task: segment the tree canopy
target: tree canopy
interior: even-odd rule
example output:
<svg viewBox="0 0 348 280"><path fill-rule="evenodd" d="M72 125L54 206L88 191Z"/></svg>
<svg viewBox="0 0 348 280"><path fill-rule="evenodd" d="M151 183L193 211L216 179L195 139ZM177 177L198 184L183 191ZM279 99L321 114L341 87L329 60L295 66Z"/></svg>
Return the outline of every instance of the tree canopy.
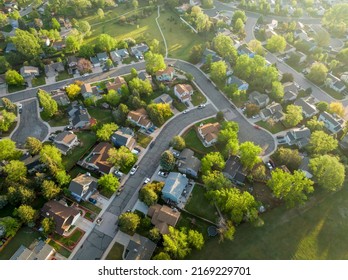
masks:
<svg viewBox="0 0 348 280"><path fill-rule="evenodd" d="M251 170L255 165L256 164L262 160L259 157L260 153L262 152L262 148L254 144L253 142L248 141L241 144L239 149L240 153L240 159L242 164L246 169Z"/></svg>
<svg viewBox="0 0 348 280"><path fill-rule="evenodd" d="M302 111L302 107L294 105L293 106L292 104L287 106L285 116L284 122L287 127L293 127L299 124L303 119Z"/></svg>
<svg viewBox="0 0 348 280"><path fill-rule="evenodd" d="M183 137L176 135L178 136L174 136L171 141L170 144L173 148L179 151L182 151L186 146L186 144L184 138L181 138Z"/></svg>
<svg viewBox="0 0 348 280"><path fill-rule="evenodd" d="M40 101L40 106L43 107L43 113L49 117L51 117L57 113L58 109L58 105L56 101L51 97L52 96L45 91L40 89L39 89L37 95L38 93L39 103Z"/></svg>
<svg viewBox="0 0 348 280"><path fill-rule="evenodd" d="M313 154L319 155L323 155L335 150L336 149L338 145L338 141L330 135L327 134L323 131L316 131L311 134L309 146L310 150Z"/></svg>
<svg viewBox="0 0 348 280"><path fill-rule="evenodd" d="M118 128L117 124L113 123L105 123L107 124L103 124L101 128L97 130L96 134L99 140L100 139L102 141L109 141L111 136Z"/></svg>
<svg viewBox="0 0 348 280"><path fill-rule="evenodd" d="M16 119L16 115L14 113L6 111L7 110L4 110L0 111L0 131L1 131L5 132L9 130L12 124Z"/></svg>
<svg viewBox="0 0 348 280"><path fill-rule="evenodd" d="M225 161L221 154L218 152L212 152L207 154L202 158L201 163L201 170L204 175L206 175L210 172L211 172L215 170L220 171L225 167Z"/></svg>
<svg viewBox="0 0 348 280"><path fill-rule="evenodd" d="M269 39L267 41L267 49L271 52L281 52L285 50L286 46L286 41L284 37L280 35L274 35Z"/></svg>
<svg viewBox="0 0 348 280"><path fill-rule="evenodd" d="M130 166L131 166L135 163L137 158L127 147L123 146L118 149L113 148L109 150L108 154L109 156L108 161L116 167L118 167L121 169L125 169Z"/></svg>
<svg viewBox="0 0 348 280"><path fill-rule="evenodd" d="M118 225L119 225L121 231L128 233L134 233L140 223L140 217L136 214L131 212L129 213L124 213L119 216L119 221Z"/></svg>
<svg viewBox="0 0 348 280"><path fill-rule="evenodd" d="M157 71L162 70L166 68L166 64L165 64L163 56L161 54L153 53L150 51L145 54L146 70L149 74L154 75Z"/></svg>
<svg viewBox="0 0 348 280"><path fill-rule="evenodd" d="M100 187L106 191L112 193L113 193L118 189L120 184L118 179L111 173L109 174L105 174L99 178L98 183L99 187Z"/></svg>
<svg viewBox="0 0 348 280"><path fill-rule="evenodd" d="M167 150L161 155L160 161L160 165L163 170L167 171L171 171L174 167L175 163L175 159L173 153L171 151Z"/></svg>

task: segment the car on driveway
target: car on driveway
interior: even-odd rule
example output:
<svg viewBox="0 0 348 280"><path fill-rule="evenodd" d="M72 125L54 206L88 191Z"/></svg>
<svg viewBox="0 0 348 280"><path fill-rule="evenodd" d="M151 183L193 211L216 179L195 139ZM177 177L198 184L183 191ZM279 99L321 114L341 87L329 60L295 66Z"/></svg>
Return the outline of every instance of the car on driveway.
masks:
<svg viewBox="0 0 348 280"><path fill-rule="evenodd" d="M121 178L124 174L118 170L117 169L114 173L116 177Z"/></svg>
<svg viewBox="0 0 348 280"><path fill-rule="evenodd" d="M146 177L143 182L143 184L147 184L152 180L150 178Z"/></svg>
<svg viewBox="0 0 348 280"><path fill-rule="evenodd" d="M159 176L166 178L167 177L169 173L164 171L159 171L158 173L158 177Z"/></svg>
<svg viewBox="0 0 348 280"><path fill-rule="evenodd" d="M154 148L152 147L156 144L155 143L154 141L150 143L149 148L149 149Z"/></svg>
<svg viewBox="0 0 348 280"><path fill-rule="evenodd" d="M64 128L64 129L68 131L71 130L73 130L73 126L71 125L69 125Z"/></svg>
<svg viewBox="0 0 348 280"><path fill-rule="evenodd" d="M270 171L273 170L273 166L268 162L267 161L266 165Z"/></svg>
<svg viewBox="0 0 348 280"><path fill-rule="evenodd" d="M130 171L130 175L134 175L138 169L138 165L134 165Z"/></svg>
<svg viewBox="0 0 348 280"><path fill-rule="evenodd" d="M87 200L93 204L96 204L97 202L97 200L93 198L90 198Z"/></svg>

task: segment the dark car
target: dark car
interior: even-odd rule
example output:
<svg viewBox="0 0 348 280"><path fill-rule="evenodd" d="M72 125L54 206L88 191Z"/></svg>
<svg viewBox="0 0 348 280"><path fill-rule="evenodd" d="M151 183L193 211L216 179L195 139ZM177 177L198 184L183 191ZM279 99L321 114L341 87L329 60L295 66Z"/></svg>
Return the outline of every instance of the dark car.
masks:
<svg viewBox="0 0 348 280"><path fill-rule="evenodd" d="M87 199L89 200L89 202L93 203L91 204L96 204L97 202L97 200L92 198Z"/></svg>
<svg viewBox="0 0 348 280"><path fill-rule="evenodd" d="M65 127L65 130L70 131L68 130L73 130L73 126L71 125L69 125Z"/></svg>
<svg viewBox="0 0 348 280"><path fill-rule="evenodd" d="M155 143L154 141L150 143L149 148L149 149L154 148L152 147L156 144Z"/></svg>

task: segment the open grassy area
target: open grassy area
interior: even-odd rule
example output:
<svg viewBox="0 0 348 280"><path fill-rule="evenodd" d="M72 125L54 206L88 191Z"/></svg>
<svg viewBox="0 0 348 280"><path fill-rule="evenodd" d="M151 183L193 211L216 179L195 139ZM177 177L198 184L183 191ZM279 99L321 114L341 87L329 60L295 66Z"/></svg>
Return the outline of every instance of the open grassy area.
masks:
<svg viewBox="0 0 348 280"><path fill-rule="evenodd" d="M53 236L54 240L55 240L67 247L73 247L83 235L85 233L80 230L76 229L75 229L71 235L67 237L64 237L55 233Z"/></svg>
<svg viewBox="0 0 348 280"><path fill-rule="evenodd" d="M148 148L147 147L152 140L153 138L151 136L143 134L144 133L137 132L136 134L136 138L137 144L144 148Z"/></svg>
<svg viewBox="0 0 348 280"><path fill-rule="evenodd" d="M51 127L62 126L69 125L69 120L68 115L67 113L62 111L58 111L58 113L51 118L46 118L42 112L41 113L41 118L42 116L43 120L48 121L48 122Z"/></svg>
<svg viewBox="0 0 348 280"><path fill-rule="evenodd" d="M79 146L74 148L71 152L71 153L66 156L63 156L63 163L66 169L69 170L77 163L80 159L96 142L97 138L94 132L86 131L82 132L77 132L76 134L78 138L81 143Z"/></svg>
<svg viewBox="0 0 348 280"><path fill-rule="evenodd" d="M192 96L191 99L192 97L191 101L194 106L197 106L203 103L206 103L207 99L206 98L201 92L197 91L195 91Z"/></svg>
<svg viewBox="0 0 348 280"><path fill-rule="evenodd" d="M112 198L110 197L115 193L108 190L102 189L100 189L98 190L101 195L108 199Z"/></svg>
<svg viewBox="0 0 348 280"><path fill-rule="evenodd" d="M187 213L183 212L181 212L181 215L179 220L176 226L177 229L180 229L182 227L189 229L197 230L197 231L201 232L206 242L208 238L209 240L207 230L210 225L211 227L211 224L204 221L200 219L198 219L191 215Z"/></svg>
<svg viewBox="0 0 348 280"><path fill-rule="evenodd" d="M124 247L123 245L116 242L113 246L106 258L106 260L122 260L123 250L124 252Z"/></svg>
<svg viewBox="0 0 348 280"><path fill-rule="evenodd" d="M80 205L88 209L97 214L99 214L102 209L95 205L87 201L83 201L79 203L81 204Z"/></svg>
<svg viewBox="0 0 348 280"><path fill-rule="evenodd" d="M217 219L217 211L214 206L210 204L209 200L205 197L206 192L204 188L200 185L195 185L195 186L192 192L192 196L189 201L185 207L186 210L196 215L211 221L215 223ZM201 206L204 205L204 207Z"/></svg>
<svg viewBox="0 0 348 280"><path fill-rule="evenodd" d="M256 122L255 124L269 131L273 134L275 134L279 132L284 131L286 129L284 125L280 122L275 123L273 126L271 125L266 121L258 121L260 122Z"/></svg>
<svg viewBox="0 0 348 280"><path fill-rule="evenodd" d="M32 79L32 85L33 87L37 87L43 85L47 84L46 83L45 78L45 76L39 76Z"/></svg>
<svg viewBox="0 0 348 280"><path fill-rule="evenodd" d="M58 73L57 77L56 78L57 83L59 81L60 81L72 78L74 76L70 74L66 71L65 71L63 72Z"/></svg>
<svg viewBox="0 0 348 280"><path fill-rule="evenodd" d="M348 222L347 218L348 208L347 204L348 194L348 187L347 183L341 191L331 194L323 193L317 194L307 203L301 207L293 209L287 209L284 207L277 208L263 215L262 218L265 222L265 226L256 228L249 224L244 224L238 227L236 233L234 241L227 241L219 244L217 238L212 240L207 241L201 252L193 252L188 258L195 259L295 259L309 260L312 259L338 259L343 260L348 259L348 237L346 233L348 229Z"/></svg>
<svg viewBox="0 0 348 280"><path fill-rule="evenodd" d="M35 239L43 238L42 237L41 233L31 228L27 227L22 227L12 239L0 253L0 260L9 260L21 245L25 245L23 246L28 247L35 241Z"/></svg>
<svg viewBox="0 0 348 280"><path fill-rule="evenodd" d="M26 88L26 86L24 85L17 85L19 86L15 85L9 85L8 88L8 92L10 93L19 91L27 89Z"/></svg>
<svg viewBox="0 0 348 280"><path fill-rule="evenodd" d="M103 124L107 123L114 122L113 116L112 115L112 111L108 109L94 108L89 108L88 111L92 118L96 119L99 124Z"/></svg>
<svg viewBox="0 0 348 280"><path fill-rule="evenodd" d="M183 135L186 145L187 148L191 149L197 153L202 155L203 156L208 153L216 151L217 150L213 147L205 147L200 140L197 135L194 129L192 128L184 135Z"/></svg>
<svg viewBox="0 0 348 280"><path fill-rule="evenodd" d="M70 256L71 252L63 247L52 240L50 240L49 242L49 246L50 244L58 253L67 258Z"/></svg>
<svg viewBox="0 0 348 280"><path fill-rule="evenodd" d="M323 90L331 96L336 99L341 100L345 98L345 96L341 93L337 92L329 87L327 86L322 87Z"/></svg>

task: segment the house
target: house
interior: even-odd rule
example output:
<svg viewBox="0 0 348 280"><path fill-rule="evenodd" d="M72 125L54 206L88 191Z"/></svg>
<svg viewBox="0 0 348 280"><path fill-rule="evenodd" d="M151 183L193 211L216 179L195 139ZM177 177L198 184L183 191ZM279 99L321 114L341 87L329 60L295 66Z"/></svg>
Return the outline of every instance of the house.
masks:
<svg viewBox="0 0 348 280"><path fill-rule="evenodd" d="M277 122L284 119L284 114L282 110L282 106L278 103L273 102L260 111L260 116L263 121L266 121L271 118L275 121Z"/></svg>
<svg viewBox="0 0 348 280"><path fill-rule="evenodd" d="M273 20L272 18L271 23L267 24L267 27L271 30L273 30L277 28L278 26L278 21L274 19Z"/></svg>
<svg viewBox="0 0 348 280"><path fill-rule="evenodd" d="M198 134L204 146L208 147L213 145L213 144L217 142L218 136L218 134L221 128L221 125L217 122L215 123L213 123L201 124L197 129Z"/></svg>
<svg viewBox="0 0 348 280"><path fill-rule="evenodd" d="M88 167L99 171L100 172L104 174L109 174L113 169L113 165L106 160L109 158L108 152L113 147L110 143L106 142L100 142L86 158L84 162Z"/></svg>
<svg viewBox="0 0 348 280"><path fill-rule="evenodd" d="M187 84L178 84L174 86L174 93L176 97L178 97L181 102L187 102L191 101L191 97L193 93L193 89L191 85Z"/></svg>
<svg viewBox="0 0 348 280"><path fill-rule="evenodd" d="M120 130L118 130L112 134L111 139L112 142L116 148L121 148L119 147L123 146L127 147L130 150L132 150L135 145L135 141L136 142L133 136Z"/></svg>
<svg viewBox="0 0 348 280"><path fill-rule="evenodd" d="M323 121L326 128L328 130L332 133L334 134L337 133L342 130L345 126L345 120L339 116L338 116L335 114L331 114L327 112L322 112L319 116L318 121Z"/></svg>
<svg viewBox="0 0 348 280"><path fill-rule="evenodd" d="M5 49L5 53L17 52L17 50L14 44L10 42L8 43L7 44Z"/></svg>
<svg viewBox="0 0 348 280"><path fill-rule="evenodd" d="M51 91L51 97L57 102L59 106L65 106L71 103L65 91L59 90L60 89Z"/></svg>
<svg viewBox="0 0 348 280"><path fill-rule="evenodd" d="M148 115L145 109L144 108L140 108L135 111L130 111L127 116L127 119L134 124L138 126L146 129L152 126L152 123L148 117Z"/></svg>
<svg viewBox="0 0 348 280"><path fill-rule="evenodd" d="M182 6L176 7L175 8L177 11L178 12L182 14L188 11L191 7L188 3L183 3L185 4L180 5Z"/></svg>
<svg viewBox="0 0 348 280"><path fill-rule="evenodd" d="M114 51L117 55L123 59L129 57L129 53L128 53L127 49L123 48L123 49L116 50Z"/></svg>
<svg viewBox="0 0 348 280"><path fill-rule="evenodd" d="M31 156L29 152L26 152L20 159L21 162L23 162L29 174L34 172L45 166L40 160L40 156L38 155Z"/></svg>
<svg viewBox="0 0 348 280"><path fill-rule="evenodd" d="M108 91L113 90L114 90L119 93L121 93L121 89L123 85L126 85L127 87L127 84L125 80L122 76L117 76L114 80L113 82L109 81L106 84L106 88Z"/></svg>
<svg viewBox="0 0 348 280"><path fill-rule="evenodd" d="M74 116L76 112L80 109L80 106L79 106L77 101L73 101L69 106L68 105L67 112L70 118Z"/></svg>
<svg viewBox="0 0 348 280"><path fill-rule="evenodd" d="M237 49L238 54L241 55L246 55L250 58L254 58L255 54L254 52L250 50L248 46L245 44L241 44L243 45L240 45Z"/></svg>
<svg viewBox="0 0 348 280"><path fill-rule="evenodd" d="M149 239L136 233L131 237L127 246L124 253L124 259L127 260L150 260L152 256L152 255L156 248L156 244Z"/></svg>
<svg viewBox="0 0 348 280"><path fill-rule="evenodd" d="M77 220L80 216L80 211L74 208L67 206L67 204L61 201L48 201L50 202L46 202L41 210L41 215L46 218L51 218L54 220L55 226L55 232L61 235L63 235L68 232L68 231L72 225L74 225Z"/></svg>
<svg viewBox="0 0 348 280"><path fill-rule="evenodd" d="M294 101L297 97L298 93L298 89L296 85L292 82L288 82L283 84L284 92L284 96L283 98L284 102Z"/></svg>
<svg viewBox="0 0 348 280"><path fill-rule="evenodd" d="M189 0L190 7L191 6L201 6L201 1L199 0Z"/></svg>
<svg viewBox="0 0 348 280"><path fill-rule="evenodd" d="M304 126L300 128L294 128L288 131L285 136L285 139L288 145L294 145L298 147L298 148L302 148L306 146L309 142L310 141L311 131L306 127Z"/></svg>
<svg viewBox="0 0 348 280"><path fill-rule="evenodd" d="M238 90L247 90L249 86L250 85L246 82L233 75L231 76L229 76L227 80L227 84L229 85L234 84L237 86Z"/></svg>
<svg viewBox="0 0 348 280"><path fill-rule="evenodd" d="M309 38L308 34L302 29L296 29L293 34L294 34L294 38L297 39L299 39L307 41Z"/></svg>
<svg viewBox="0 0 348 280"><path fill-rule="evenodd" d="M285 48L284 51L280 52L283 54L285 54L296 51L296 48L294 46L290 45L287 43Z"/></svg>
<svg viewBox="0 0 348 280"><path fill-rule="evenodd" d="M203 53L202 62L204 64L206 63L208 55L209 56L213 57L212 58L212 62L214 62L221 61L222 59L222 57L221 57L214 51L210 49L206 48Z"/></svg>
<svg viewBox="0 0 348 280"><path fill-rule="evenodd" d="M80 107L75 113L71 120L71 122L74 128L76 129L80 128L84 128L90 125L90 117L86 109L81 106Z"/></svg>
<svg viewBox="0 0 348 280"><path fill-rule="evenodd" d="M127 50L125 49L121 49L119 50L111 51L110 54L111 59L114 63L118 63L122 62L123 59L129 57L129 54Z"/></svg>
<svg viewBox="0 0 348 280"><path fill-rule="evenodd" d="M64 66L62 62L56 62L44 66L45 71L45 75L48 77L53 77L57 75L61 72L64 72L65 70Z"/></svg>
<svg viewBox="0 0 348 280"><path fill-rule="evenodd" d="M154 103L159 104L167 104L172 105L173 99L167 94L165 93L161 95L153 100Z"/></svg>
<svg viewBox="0 0 348 280"><path fill-rule="evenodd" d="M145 59L144 58L144 53L148 51L149 49L149 48L146 44L142 43L143 44L138 44L132 47L130 53L134 56L139 60Z"/></svg>
<svg viewBox="0 0 348 280"><path fill-rule="evenodd" d="M100 52L102 53L97 53L97 54L96 56L99 61L99 62L103 63L107 61L109 58L106 52Z"/></svg>
<svg viewBox="0 0 348 280"><path fill-rule="evenodd" d="M61 17L59 18L58 19L59 24L60 22L61 28L69 29L73 26L72 25L69 19L67 19L69 18L65 19Z"/></svg>
<svg viewBox="0 0 348 280"><path fill-rule="evenodd" d="M151 74L150 76L146 71L142 71L138 73L138 78L142 80L142 81L146 81L146 80L150 81L151 85L153 85Z"/></svg>
<svg viewBox="0 0 348 280"><path fill-rule="evenodd" d="M91 64L92 64L94 68L99 67L101 67L101 63L97 57L90 57Z"/></svg>
<svg viewBox="0 0 348 280"><path fill-rule="evenodd" d="M39 76L39 68L31 66L24 66L20 68L20 73L22 77L23 75L23 78L33 78L37 76Z"/></svg>
<svg viewBox="0 0 348 280"><path fill-rule="evenodd" d="M244 185L246 179L246 175L243 172L243 167L240 160L239 156L230 156L226 162L225 167L222 172L226 178L227 178L237 185Z"/></svg>
<svg viewBox="0 0 348 280"><path fill-rule="evenodd" d="M337 92L338 92L342 93L346 88L345 84L338 78L331 73L330 72L327 76L325 84Z"/></svg>
<svg viewBox="0 0 348 280"><path fill-rule="evenodd" d="M54 145L60 150L63 155L66 155L71 149L79 144L79 142L76 134L75 134L71 131L64 131L62 132L57 134L57 135L54 140Z"/></svg>
<svg viewBox="0 0 348 280"><path fill-rule="evenodd" d="M81 87L81 93L84 98L84 99L88 98L92 95L93 91L91 84L83 84Z"/></svg>
<svg viewBox="0 0 348 280"><path fill-rule="evenodd" d="M69 74L73 74L77 69L77 66L78 60L76 56L68 56L67 59L67 63Z"/></svg>
<svg viewBox="0 0 348 280"><path fill-rule="evenodd" d="M317 114L319 111L314 104L315 104L315 102L314 98L310 96L311 97L304 98L300 98L294 102L294 105L299 106L302 108L302 113L305 119L306 118L310 118Z"/></svg>
<svg viewBox="0 0 348 280"><path fill-rule="evenodd" d="M66 44L65 41L55 41L54 43L53 41L52 47L54 50L59 51L60 51L66 48Z"/></svg>
<svg viewBox="0 0 348 280"><path fill-rule="evenodd" d="M35 244L36 243L32 249L29 249L23 245L20 246L10 259L11 260L48 260L52 258L55 254L56 252L54 248L44 241L40 240L41 241L35 241Z"/></svg>
<svg viewBox="0 0 348 280"><path fill-rule="evenodd" d="M270 101L268 95L264 94L261 94L261 93L257 91L253 91L253 92L249 94L249 101L252 103L257 105L261 108L262 108L266 107L269 103Z"/></svg>
<svg viewBox="0 0 348 280"><path fill-rule="evenodd" d="M81 174L79 175L71 181L68 188L71 193L71 195L78 201L82 201L80 200L86 201L97 189L97 179L87 174Z"/></svg>
<svg viewBox="0 0 348 280"><path fill-rule="evenodd" d="M311 173L311 171L309 167L309 164L310 158L306 156L303 156L301 162L301 163L298 169L304 172L306 177L309 179L310 179L314 176Z"/></svg>
<svg viewBox="0 0 348 280"><path fill-rule="evenodd" d="M165 82L169 82L173 80L175 71L174 67L167 67L166 69L157 71L156 74L156 79L159 81Z"/></svg>
<svg viewBox="0 0 348 280"><path fill-rule="evenodd" d="M180 156L177 164L179 172L189 175L196 178L198 177L198 173L200 169L201 165L201 163L199 159L194 156L194 152L190 149L186 148L180 153Z"/></svg>
<svg viewBox="0 0 348 280"><path fill-rule="evenodd" d="M168 234L169 232L169 226L175 227L180 217L180 212L175 208L171 208L165 205L156 204L149 207L147 215L152 218L151 219L151 223L159 230L162 235L164 234Z"/></svg>
<svg viewBox="0 0 348 280"><path fill-rule="evenodd" d="M343 82L348 83L348 72L344 72L344 74L343 72L340 78Z"/></svg>
<svg viewBox="0 0 348 280"><path fill-rule="evenodd" d="M185 194L186 190L185 189L188 184L188 180L185 175L175 172L170 172L167 178L166 179L165 184L162 190L162 196L164 200L169 200L173 202L178 204L181 200L180 201L181 196Z"/></svg>

